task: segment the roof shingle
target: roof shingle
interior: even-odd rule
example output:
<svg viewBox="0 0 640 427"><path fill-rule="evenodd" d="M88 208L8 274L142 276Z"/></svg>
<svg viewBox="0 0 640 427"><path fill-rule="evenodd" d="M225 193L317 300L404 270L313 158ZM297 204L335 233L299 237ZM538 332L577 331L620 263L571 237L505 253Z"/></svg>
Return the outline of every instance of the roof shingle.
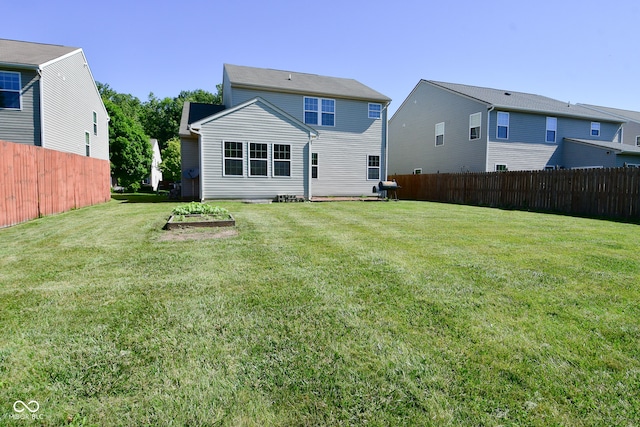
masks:
<svg viewBox="0 0 640 427"><path fill-rule="evenodd" d="M0 64L9 64L17 66L36 67L80 49L75 47L27 42L4 39L0 39Z"/></svg>

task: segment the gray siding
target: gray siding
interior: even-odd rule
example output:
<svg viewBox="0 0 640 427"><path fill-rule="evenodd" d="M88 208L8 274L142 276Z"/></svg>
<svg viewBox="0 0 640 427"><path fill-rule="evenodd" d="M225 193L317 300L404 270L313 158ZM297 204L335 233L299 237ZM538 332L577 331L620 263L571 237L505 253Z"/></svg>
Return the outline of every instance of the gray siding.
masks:
<svg viewBox="0 0 640 427"><path fill-rule="evenodd" d="M378 180L367 180L367 155L380 155L381 163L380 178L385 178L384 150L385 138L386 109L383 110L383 119L368 119L368 102L328 97L335 100L335 126L310 126L319 132L319 138L312 143L312 152L319 154L318 178L312 181L312 196L358 196L371 194L373 183L377 184ZM230 95L236 105L259 96L277 106L301 122L304 118L304 94L296 94L240 89L233 89Z"/></svg>
<svg viewBox="0 0 640 427"><path fill-rule="evenodd" d="M493 110L490 114L489 136L490 140L487 159L487 171L494 171L496 164L506 164L509 170L534 170L543 169L547 166L575 167L581 165L590 167L595 160L583 153L574 158L576 152L573 148L563 149L563 137L607 141L613 141L620 126L616 123L600 122L601 126L600 137L591 136L591 120L580 119L565 117L557 117L556 143L546 143L546 118L554 116L509 111L509 124L508 139L497 139L497 112L502 110Z"/></svg>
<svg viewBox="0 0 640 427"><path fill-rule="evenodd" d="M198 138L189 138L181 137L181 166L183 172L190 169L200 169ZM183 173L181 180L181 194L183 198L190 199L196 199L200 198L200 176L194 179L186 178Z"/></svg>
<svg viewBox="0 0 640 427"><path fill-rule="evenodd" d="M202 135L200 139L202 156L201 163L201 199L248 198L272 198L279 194L288 194L306 196L305 191L308 178L308 153L309 133L287 117L263 104L258 102L203 124L200 131ZM223 176L223 158L224 141L243 142L244 170L243 176ZM264 143L268 145L267 177L249 177L248 143L257 143ZM272 177L273 144L291 144L291 177Z"/></svg>
<svg viewBox="0 0 640 427"><path fill-rule="evenodd" d="M4 140L24 144L40 146L41 142L40 109L40 89L38 73L34 70L14 69L2 67L1 71L19 72L21 75L22 93L21 98L21 110L4 109L0 109L0 140Z"/></svg>
<svg viewBox="0 0 640 427"><path fill-rule="evenodd" d="M636 143L637 137L640 137L640 123L636 122L630 122L623 124L623 143L628 145L637 146Z"/></svg>
<svg viewBox="0 0 640 427"><path fill-rule="evenodd" d="M423 173L481 171L485 170L486 148L487 105L433 86L421 81L389 122L389 174L410 174L417 168L421 168ZM478 112L482 113L480 139L469 140L469 116ZM445 122L444 145L435 146L435 125L440 122Z"/></svg>
<svg viewBox="0 0 640 427"><path fill-rule="evenodd" d="M589 145L565 141L563 149L565 161L563 166L567 168L588 167L613 167L622 166L622 164L618 165L616 159L616 154L606 149L590 146Z"/></svg>
<svg viewBox="0 0 640 427"><path fill-rule="evenodd" d="M42 84L44 108L43 117L44 132L43 147L82 155L86 155L85 142L85 131L90 133L91 157L109 160L107 113L97 89L83 53L81 51L45 66L42 72ZM93 110L97 113L98 122L97 135L93 133Z"/></svg>

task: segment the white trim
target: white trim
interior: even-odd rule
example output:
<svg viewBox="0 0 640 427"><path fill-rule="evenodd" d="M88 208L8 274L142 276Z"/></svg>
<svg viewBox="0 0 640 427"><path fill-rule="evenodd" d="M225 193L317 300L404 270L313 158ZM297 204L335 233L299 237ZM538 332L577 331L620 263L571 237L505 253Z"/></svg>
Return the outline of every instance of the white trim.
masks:
<svg viewBox="0 0 640 427"><path fill-rule="evenodd" d="M245 159L246 142L230 140L222 140L221 149L222 147L222 176L225 177L242 178L246 176ZM227 174L226 169L226 159L237 160L242 160L242 173L239 175L231 174ZM242 153L241 157L226 157L226 143L231 143L240 144L242 149Z"/></svg>
<svg viewBox="0 0 640 427"><path fill-rule="evenodd" d="M18 94L19 108L7 107L0 107L0 110L22 111L22 77L21 72L12 71L4 70L0 69L0 73L13 74L18 75L18 90L8 89L3 89L3 91L10 92L17 92Z"/></svg>
<svg viewBox="0 0 640 427"><path fill-rule="evenodd" d="M93 132L93 133L96 137L98 134L98 116L96 111L92 109Z"/></svg>
<svg viewBox="0 0 640 427"><path fill-rule="evenodd" d="M546 120L545 141L547 143L556 143L557 141L557 117L546 116ZM553 130L553 139L551 142L548 138L548 133ZM552 122L553 126L550 126L550 120L552 120Z"/></svg>
<svg viewBox="0 0 640 427"><path fill-rule="evenodd" d="M468 131L469 141L471 141L480 140L481 138L482 126L481 127L482 121L482 112L477 112L469 115L469 133ZM477 134L476 138L471 138L471 130L476 127L479 128L478 134ZM478 125L476 126L472 126L472 118L474 118L479 117L477 120Z"/></svg>
<svg viewBox="0 0 640 427"><path fill-rule="evenodd" d="M377 154L367 154L366 157L366 177L367 181L380 181L381 179L381 163L382 157L379 153ZM372 169L377 169L378 171L378 177L376 178L369 178L369 170ZM370 166L369 163L370 157L377 157L378 159L378 166Z"/></svg>
<svg viewBox="0 0 640 427"><path fill-rule="evenodd" d="M507 140L509 139L510 127L510 113L508 112L500 111L496 111L496 139ZM499 118L501 114L505 114L507 118L507 125L505 126L500 124ZM500 137L499 134L499 128L502 127L506 127L507 133L506 137Z"/></svg>
<svg viewBox="0 0 640 427"><path fill-rule="evenodd" d="M319 153L317 152L311 152L311 158L310 162L311 170L311 179L317 179L315 180L319 179L320 174L319 173ZM316 165L313 164L313 157L314 153L316 156ZM316 177L314 178L313 175L313 170L314 166L316 169Z"/></svg>
<svg viewBox="0 0 640 427"><path fill-rule="evenodd" d="M303 98L303 114L302 121L305 125L309 126L330 127L336 127L337 103L335 99L310 96L304 95ZM333 112L328 114L333 114L333 125L326 125L322 124L322 101L329 101L333 102ZM313 99L317 100L318 110L306 110L306 99ZM317 115L317 124L307 123L306 121L306 112L315 112Z"/></svg>
<svg viewBox="0 0 640 427"><path fill-rule="evenodd" d="M590 132L590 136L600 136L601 127L600 122L593 122L592 120L591 125ZM593 134L594 130L597 131L597 134Z"/></svg>
<svg viewBox="0 0 640 427"><path fill-rule="evenodd" d="M368 105L368 118L371 119L375 120L379 120L382 118L382 114L383 106L381 103L373 103L369 102ZM371 106L374 105L381 107L379 111L374 111L374 112L379 114L379 117L372 117L371 114L372 113Z"/></svg>
<svg viewBox="0 0 640 427"><path fill-rule="evenodd" d="M269 145L271 144L260 142L248 142L247 145L248 149L247 150L247 164L248 168L247 169L248 177L261 178L269 178ZM262 145L266 146L266 158L255 158L255 159L251 157L251 144ZM251 173L251 161L253 160L260 161L264 161L265 165L265 175L255 175Z"/></svg>
<svg viewBox="0 0 640 427"><path fill-rule="evenodd" d="M290 179L292 174L292 166L291 168L292 162L291 158L292 156L292 144L288 143L271 143L272 148L271 153L272 153L271 160L271 177L279 179ZM289 159L275 159L275 145L288 146L289 148ZM276 172L275 163L276 161L281 162L289 162L289 175L276 175L275 172Z"/></svg>
<svg viewBox="0 0 640 427"><path fill-rule="evenodd" d="M41 64L39 64L39 68L41 69L49 65L67 58L76 54L80 52L84 53L83 52L81 48L79 48L66 54L53 59ZM86 62L86 58L84 58L85 60L85 64Z"/></svg>
<svg viewBox="0 0 640 427"><path fill-rule="evenodd" d="M635 144L636 146L640 146L640 135L638 135L634 138L636 139L636 143Z"/></svg>
<svg viewBox="0 0 640 427"><path fill-rule="evenodd" d="M505 163L494 163L494 170L495 172L499 172L508 171L508 165ZM503 166L506 168L503 170L498 170L497 167L499 166Z"/></svg>
<svg viewBox="0 0 640 427"><path fill-rule="evenodd" d="M91 135L89 131L85 131L84 136L85 134L84 142L85 152L85 156L87 157L91 157Z"/></svg>
<svg viewBox="0 0 640 427"><path fill-rule="evenodd" d="M445 140L445 122L440 122L435 124L435 145L436 147L440 146L444 146ZM438 136L442 135L442 143L438 145Z"/></svg>
<svg viewBox="0 0 640 427"><path fill-rule="evenodd" d="M413 174L415 175L422 174L423 169L421 168L416 168L413 170Z"/></svg>

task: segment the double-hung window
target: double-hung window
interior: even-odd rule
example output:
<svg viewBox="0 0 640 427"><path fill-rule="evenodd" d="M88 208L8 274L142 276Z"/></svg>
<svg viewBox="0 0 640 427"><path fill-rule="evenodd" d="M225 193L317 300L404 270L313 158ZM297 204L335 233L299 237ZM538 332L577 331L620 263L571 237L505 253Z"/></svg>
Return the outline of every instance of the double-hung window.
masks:
<svg viewBox="0 0 640 427"><path fill-rule="evenodd" d="M482 113L478 112L470 115L469 118L469 140L475 140L480 139L481 135L481 127Z"/></svg>
<svg viewBox="0 0 640 427"><path fill-rule="evenodd" d="M640 146L640 135L638 136L636 136L636 146Z"/></svg>
<svg viewBox="0 0 640 427"><path fill-rule="evenodd" d="M90 134L89 132L85 132L85 153L87 157L89 157L91 153L90 146Z"/></svg>
<svg viewBox="0 0 640 427"><path fill-rule="evenodd" d="M98 131L97 116L97 114L94 110L92 114L93 122L93 134L96 135L97 135Z"/></svg>
<svg viewBox="0 0 640 427"><path fill-rule="evenodd" d="M382 105L378 103L369 103L368 106L368 118L371 119L381 119Z"/></svg>
<svg viewBox="0 0 640 427"><path fill-rule="evenodd" d="M273 144L273 175L280 177L287 177L291 176L291 146L287 144Z"/></svg>
<svg viewBox="0 0 640 427"><path fill-rule="evenodd" d="M10 72L0 71L0 108L7 109L21 109L21 103L20 96L21 88L21 80L20 73L16 72Z"/></svg>
<svg viewBox="0 0 640 427"><path fill-rule="evenodd" d="M367 178L369 180L380 180L380 155L368 155L368 159Z"/></svg>
<svg viewBox="0 0 640 427"><path fill-rule="evenodd" d="M505 112L497 112L497 138L502 139L508 139L509 135L509 113Z"/></svg>
<svg viewBox="0 0 640 427"><path fill-rule="evenodd" d="M312 167L312 178L317 179L318 177L318 153L312 153L311 163Z"/></svg>
<svg viewBox="0 0 640 427"><path fill-rule="evenodd" d="M551 143L555 143L556 141L557 123L557 118L553 117L547 117L546 120L546 137L545 141Z"/></svg>
<svg viewBox="0 0 640 427"><path fill-rule="evenodd" d="M598 122L591 122L591 136L600 136L600 123Z"/></svg>
<svg viewBox="0 0 640 427"><path fill-rule="evenodd" d="M444 122L440 122L435 125L435 144L436 146L440 146L444 145L445 124Z"/></svg>
<svg viewBox="0 0 640 427"><path fill-rule="evenodd" d="M261 143L249 143L249 153L250 161L249 170L250 176L267 176L267 144Z"/></svg>
<svg viewBox="0 0 640 427"><path fill-rule="evenodd" d="M224 169L223 174L226 176L243 176L244 165L243 162L243 142L224 141Z"/></svg>
<svg viewBox="0 0 640 427"><path fill-rule="evenodd" d="M311 125L335 126L335 100L309 97L304 97L304 123Z"/></svg>

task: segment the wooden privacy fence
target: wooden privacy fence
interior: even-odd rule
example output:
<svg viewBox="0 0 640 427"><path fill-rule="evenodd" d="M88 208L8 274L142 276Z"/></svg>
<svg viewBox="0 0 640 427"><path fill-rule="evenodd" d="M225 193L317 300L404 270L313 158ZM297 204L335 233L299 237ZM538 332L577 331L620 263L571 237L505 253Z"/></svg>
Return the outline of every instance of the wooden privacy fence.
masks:
<svg viewBox="0 0 640 427"><path fill-rule="evenodd" d="M640 219L640 168L617 168L613 169L588 169L502 172L416 175L392 175L388 179L395 179L402 188L398 192L398 198L409 200L420 200L515 209L556 212L582 216L636 219Z"/></svg>
<svg viewBox="0 0 640 427"><path fill-rule="evenodd" d="M0 141L0 227L8 226L39 217L104 202L110 200L110 165L108 161L26 145Z"/></svg>

